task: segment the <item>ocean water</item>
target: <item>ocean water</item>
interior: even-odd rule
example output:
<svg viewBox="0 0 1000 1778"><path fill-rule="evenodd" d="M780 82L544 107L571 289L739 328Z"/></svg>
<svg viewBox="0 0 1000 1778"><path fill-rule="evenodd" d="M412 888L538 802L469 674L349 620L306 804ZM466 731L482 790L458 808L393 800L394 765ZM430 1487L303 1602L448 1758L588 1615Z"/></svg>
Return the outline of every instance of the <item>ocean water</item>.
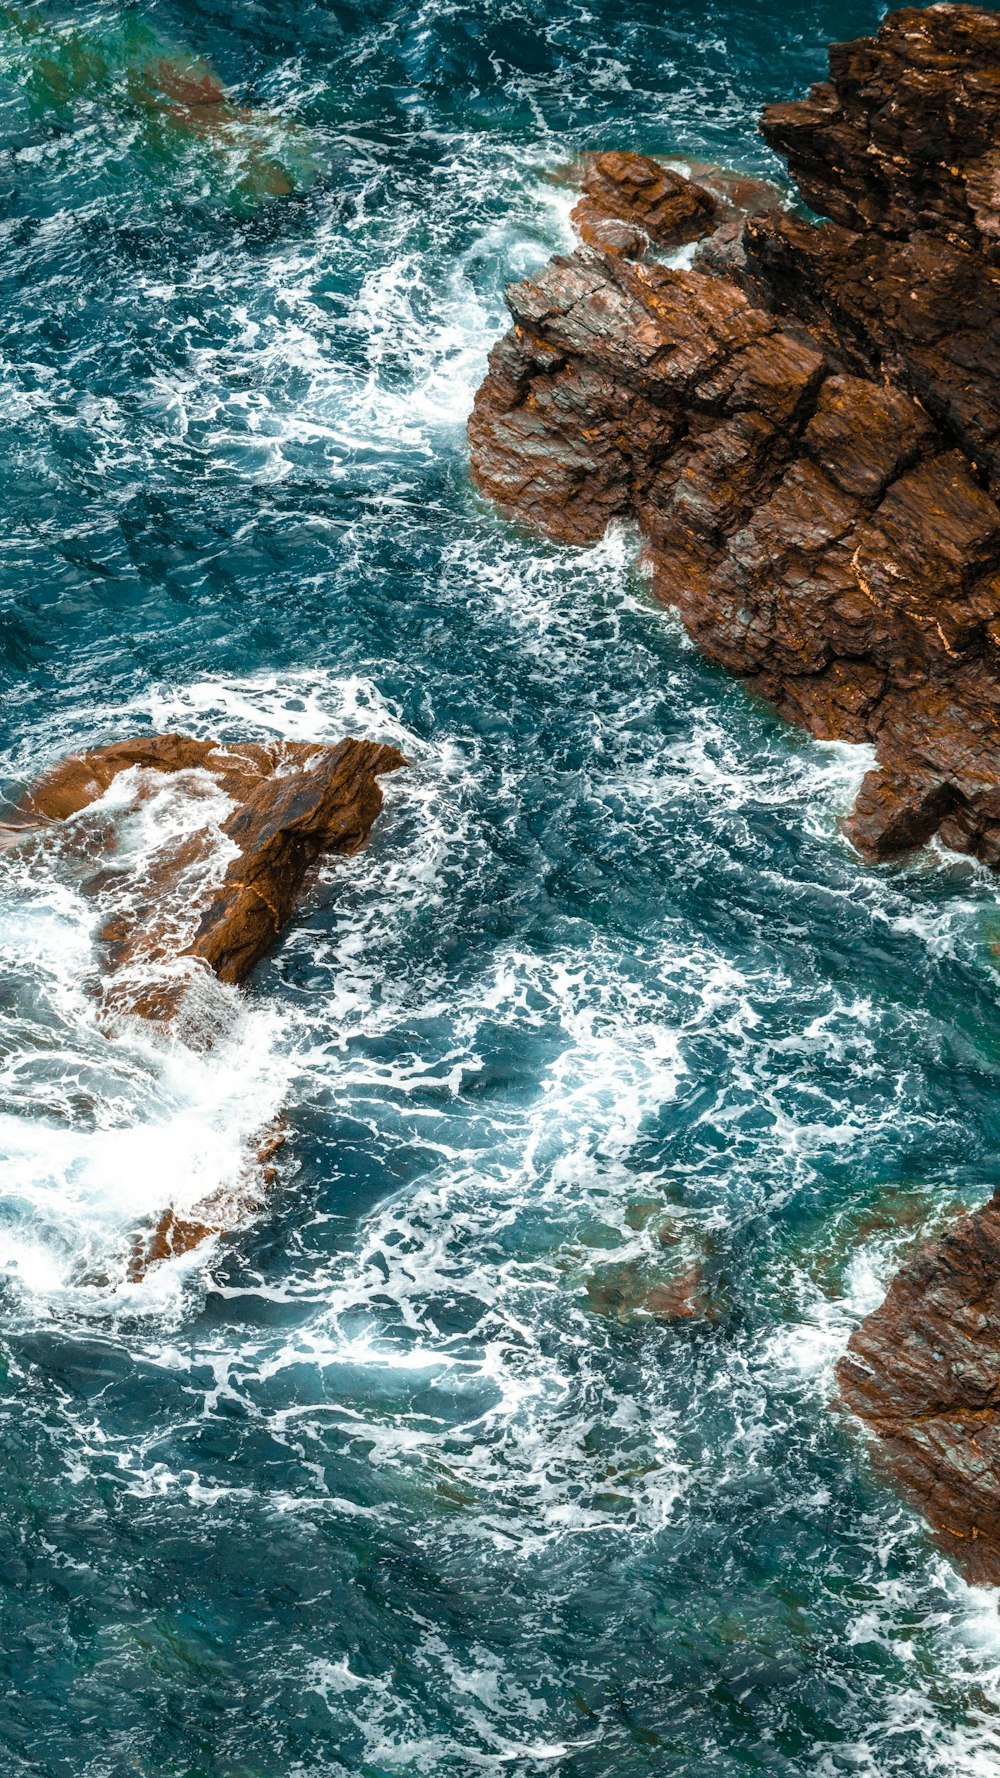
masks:
<svg viewBox="0 0 1000 1778"><path fill-rule="evenodd" d="M936 851L891 869L863 866L836 827L867 758L793 732L699 659L668 612L652 606L627 532L586 553L550 546L503 522L469 487L463 424L503 317L502 286L569 244L567 165L580 150L617 145L779 173L754 130L758 107L821 76L826 41L873 29L881 12L866 0L778 5L432 0L417 5L155 0L0 9L0 771L8 794L69 749L163 728L231 738L387 738L407 752L367 851L322 873L279 950L227 1004L209 1050L100 1016L96 851L135 892L202 785L179 784L138 808L120 785L74 836L0 853L0 1773L3 1778L646 1778L993 1778L1000 1773L1000 1626L995 1595L965 1587L871 1466L863 1439L835 1403L833 1364L907 1248L956 1205L980 1203L1000 1183L1000 1023L996 886L973 864ZM290 1130L271 1199L239 1233L128 1282L128 1245L137 1222L231 1184L276 1115ZM207 124L169 70L222 80L233 108ZM698 1314L676 1325L655 1310L695 1278Z"/></svg>

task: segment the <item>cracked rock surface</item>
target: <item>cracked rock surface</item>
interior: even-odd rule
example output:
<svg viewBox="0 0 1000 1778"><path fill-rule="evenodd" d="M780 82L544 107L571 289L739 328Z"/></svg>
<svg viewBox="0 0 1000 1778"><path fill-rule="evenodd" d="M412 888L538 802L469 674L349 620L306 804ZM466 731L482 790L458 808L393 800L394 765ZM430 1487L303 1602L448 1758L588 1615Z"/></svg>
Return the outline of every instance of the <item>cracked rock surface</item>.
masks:
<svg viewBox="0 0 1000 1778"><path fill-rule="evenodd" d="M1000 1203L995 1199L973 1215L962 1217L899 1271L881 1307L864 1320L837 1369L842 1397L879 1437L878 1457L930 1519L938 1541L974 1583L1000 1585L1000 1344Z"/></svg>
<svg viewBox="0 0 1000 1778"><path fill-rule="evenodd" d="M948 845L1000 865L1000 351L1000 223L983 168L1000 126L1000 19L975 8L946 6L889 15L877 38L831 52L831 79L805 101L768 110L763 131L786 152L809 200L839 219L819 225L774 208L747 220L735 255L699 187L680 205L672 171L662 192L641 156L595 156L577 214L585 244L506 292L514 326L495 348L469 423L472 473L478 487L519 519L566 543L595 543L613 520L639 523L656 597L677 608L700 649L818 737L872 742L878 759L844 825L855 846L877 860L941 835ZM701 214L706 247L691 269L674 269L634 249L668 199L690 229ZM602 242L593 214L597 201L634 240Z"/></svg>
<svg viewBox="0 0 1000 1778"><path fill-rule="evenodd" d="M944 5L889 14L876 37L831 49L830 76L805 100L769 107L761 125L821 221L772 205L740 221L704 210L704 238L689 270L664 264L644 210L662 201L691 229L701 213L695 191L686 205L636 157L596 157L576 217L583 245L507 291L513 327L495 347L468 426L475 484L519 520L566 544L594 544L614 520L638 524L655 596L676 609L701 650L817 737L871 743L877 756L843 825L863 855L881 861L933 838L1000 868L1000 15L976 7ZM902 1268L881 1308L858 1328L838 1372L844 1399L878 1436L877 1451L970 1579L1000 1584L1000 1197L962 1219Z"/></svg>

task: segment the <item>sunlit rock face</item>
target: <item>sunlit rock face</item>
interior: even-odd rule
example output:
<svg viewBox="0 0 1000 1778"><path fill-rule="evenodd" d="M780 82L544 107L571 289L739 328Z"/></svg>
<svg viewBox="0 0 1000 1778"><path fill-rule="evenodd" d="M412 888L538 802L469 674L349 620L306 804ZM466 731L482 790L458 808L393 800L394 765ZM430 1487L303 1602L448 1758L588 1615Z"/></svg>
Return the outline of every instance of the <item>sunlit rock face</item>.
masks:
<svg viewBox="0 0 1000 1778"><path fill-rule="evenodd" d="M623 155L594 158L574 217L584 244L506 292L514 327L495 347L469 423L474 479L509 513L564 543L595 544L613 521L638 524L656 597L676 608L700 649L817 737L873 744L877 758L842 825L859 852L878 862L932 839L1000 867L1000 86L1000 19L978 8L941 6L890 15L876 38L833 48L829 76L804 102L769 107L761 125L824 223L777 208L747 218L738 242L698 186L677 192L678 175ZM883 1307L862 1325L839 1372L845 1399L880 1434L882 1454L971 1577L1000 1582L1000 1448L996 1436L1000 1225L994 1202L950 1231L900 1273ZM689 270L665 263L657 250L699 233L706 238Z"/></svg>
<svg viewBox="0 0 1000 1778"><path fill-rule="evenodd" d="M875 860L923 843L939 830L948 845L1000 863L1000 770L995 713L1000 701L1000 524L993 442L1000 431L1000 285L989 204L981 200L981 154L960 173L938 164L958 130L952 100L957 89L965 141L979 151L996 127L994 84L987 77L999 30L995 17L967 7L892 15L877 39L832 52L832 82L803 104L771 108L763 127L806 181L806 195L842 220L821 227L773 209L745 223L737 276L711 244L691 269L674 269L643 254L642 244L713 231L719 207L698 185L678 196L679 174L629 156L598 155L586 172L576 219L587 244L506 293L514 328L495 348L470 422L473 474L480 488L514 514L566 543L594 543L613 520L639 522L656 595L679 610L698 646L819 737L873 742L880 768L867 778L845 828L857 847ZM832 129L851 189L833 203ZM882 232L850 232L871 211ZM922 95L907 134L912 92Z"/></svg>

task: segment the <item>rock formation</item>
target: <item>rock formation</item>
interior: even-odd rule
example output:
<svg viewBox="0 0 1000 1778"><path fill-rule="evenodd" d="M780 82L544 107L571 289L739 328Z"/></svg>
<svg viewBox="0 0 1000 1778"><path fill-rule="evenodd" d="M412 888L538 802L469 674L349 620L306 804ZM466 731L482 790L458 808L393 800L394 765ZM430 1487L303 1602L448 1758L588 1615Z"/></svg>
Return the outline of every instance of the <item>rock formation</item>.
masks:
<svg viewBox="0 0 1000 1778"><path fill-rule="evenodd" d="M395 747L347 738L334 748L298 743L224 745L170 734L119 743L66 758L28 791L5 828L9 837L77 814L101 797L122 772L135 771L139 795L151 788L149 774L208 773L235 805L220 829L234 853L220 883L214 880L208 861L213 831L197 823L198 802L192 801L192 830L168 848L146 876L141 898L107 921L102 929L110 981L125 971L150 977L158 964L173 966L180 959L200 960L224 983L241 984L274 943L292 913L308 870L322 853L351 853L364 845L383 802L377 777L406 763ZM110 1005L151 1018L174 1016L178 1000L148 983L130 997L111 990ZM178 915L194 923L188 943L178 943ZM183 878L198 865L204 866L196 883Z"/></svg>
<svg viewBox="0 0 1000 1778"><path fill-rule="evenodd" d="M977 1213L959 1218L944 1234L924 1247L897 1275L882 1306L863 1322L837 1369L843 1399L878 1435L877 1457L928 1516L938 1540L973 1582L1000 1584L1000 1202L996 1198Z"/></svg>
<svg viewBox="0 0 1000 1778"><path fill-rule="evenodd" d="M612 151L591 157L583 165L581 198L571 216L583 242L609 252L639 258L654 244L663 248L673 248L706 235L714 224L719 210L718 200L702 187L646 156Z"/></svg>
<svg viewBox="0 0 1000 1778"><path fill-rule="evenodd" d="M689 270L633 255L640 236L656 239L648 217L672 214L674 173L661 194L645 161L628 176L625 156L596 156L577 216L588 244L507 291L514 328L495 348L469 426L474 481L510 512L562 542L592 544L615 519L639 524L656 596L677 609L701 649L819 737L873 742L878 758L845 825L855 845L877 860L941 834L948 845L1000 864L1000 455L1000 275L988 143L998 138L1000 18L973 8L942 6L890 15L876 39L833 51L830 81L801 104L771 108L763 130L787 150L813 201L835 207L829 192L845 173L837 222L815 223L775 210L746 221L738 251L721 250L718 227ZM636 239L602 244L595 206ZM685 210L685 228L719 222L695 193Z"/></svg>
<svg viewBox="0 0 1000 1778"><path fill-rule="evenodd" d="M295 908L308 872L322 854L350 854L364 844L383 802L377 777L406 763L396 747L348 738L333 748L312 744L222 744L169 734L130 740L68 757L28 790L1 831L6 844L43 844L54 833L81 852L92 868L81 884L100 910L101 1005L107 1019L135 1016L160 1022L173 1019L183 1040L198 1047L211 1043L228 1006L205 992L212 979L239 986L273 945ZM274 1175L273 1158L284 1139L283 1125L264 1133L236 1188L200 1202L185 1217L168 1208L150 1233L137 1236L130 1273L136 1279L155 1261L189 1250L209 1235L234 1226L257 1208ZM141 878L116 849L116 815L132 816L170 778L182 792L181 820L172 819L161 843L143 854ZM98 803L119 779L120 807L87 831L61 826Z"/></svg>
<svg viewBox="0 0 1000 1778"><path fill-rule="evenodd" d="M700 649L818 737L872 742L877 755L843 827L867 858L882 860L934 837L1000 867L1000 15L972 6L937 5L890 14L875 38L832 48L829 77L806 100L768 108L761 127L823 222L775 205L739 223L693 189L685 205L671 175L636 156L595 156L575 218L584 244L506 292L514 327L495 347L468 426L476 485L514 516L565 544L594 544L614 520L638 525L655 596L677 609ZM930 1244L900 1272L883 1306L857 1331L838 1373L846 1402L880 1435L877 1449L971 1578L1000 1583L1000 1196ZM693 235L705 230L690 270L668 265L656 251Z"/></svg>

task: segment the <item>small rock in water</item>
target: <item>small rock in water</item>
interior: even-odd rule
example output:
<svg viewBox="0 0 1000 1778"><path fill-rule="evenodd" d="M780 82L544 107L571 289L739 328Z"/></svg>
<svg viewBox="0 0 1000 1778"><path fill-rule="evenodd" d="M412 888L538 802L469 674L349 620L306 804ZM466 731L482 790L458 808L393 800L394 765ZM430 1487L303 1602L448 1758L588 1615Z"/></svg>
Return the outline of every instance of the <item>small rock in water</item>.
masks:
<svg viewBox="0 0 1000 1778"><path fill-rule="evenodd" d="M220 193L239 205L288 196L313 181L318 169L303 135L283 119L235 102L206 59L167 41L130 6L106 23L67 24L42 20L37 9L4 5L0 15L5 61L28 96L34 110L69 124L78 105L96 102L124 116L162 161L186 147L203 150L203 161Z"/></svg>
<svg viewBox="0 0 1000 1778"><path fill-rule="evenodd" d="M406 763L395 747L347 738L335 747L297 743L219 743L170 734L121 742L68 757L27 791L3 831L11 845L73 836L63 825L85 814L125 772L133 774L129 815L155 797L166 777L187 786L184 831L170 827L160 848L142 858L141 879L114 855L114 816L95 837L103 866L89 881L96 901L113 904L99 931L103 949L101 1005L112 1020L127 1016L175 1024L179 1037L197 1049L212 1044L227 1010L207 989L214 979L231 987L244 983L257 962L272 948L298 902L307 875L321 854L350 854L365 843L383 803L378 777ZM287 1137L283 1122L268 1129L235 1189L206 1198L182 1215L167 1208L150 1234L137 1236L129 1271L133 1281L157 1261L189 1251L209 1236L237 1226L256 1209L276 1175L272 1160ZM205 817L205 787L226 798L221 823ZM85 853L93 849L95 836L86 828L79 834Z"/></svg>
<svg viewBox="0 0 1000 1778"><path fill-rule="evenodd" d="M143 900L107 921L103 930L110 973L189 958L202 960L223 983L241 984L274 943L293 910L308 871L322 853L350 854L365 843L383 800L376 778L406 763L395 747L347 738L335 747L298 743L224 745L170 734L114 744L65 759L27 792L6 827L9 837L75 816L101 797L120 774L136 770L138 798L152 794L158 774L206 771L235 806L220 828L235 853L220 884L204 869L201 882L190 882L191 867L208 864L209 835L197 822L199 803L192 798L193 832L170 844L143 885ZM131 1001L126 993L111 1001L116 1009L155 1018L173 1015L177 1005L146 1000L142 987ZM177 914L197 917L189 943L175 946Z"/></svg>
<svg viewBox="0 0 1000 1778"><path fill-rule="evenodd" d="M719 204L711 194L673 170L645 156L621 151L595 154L585 162L582 181L583 195L571 215L583 242L629 257L640 257L651 241L662 248L676 247L703 236L714 222Z"/></svg>

